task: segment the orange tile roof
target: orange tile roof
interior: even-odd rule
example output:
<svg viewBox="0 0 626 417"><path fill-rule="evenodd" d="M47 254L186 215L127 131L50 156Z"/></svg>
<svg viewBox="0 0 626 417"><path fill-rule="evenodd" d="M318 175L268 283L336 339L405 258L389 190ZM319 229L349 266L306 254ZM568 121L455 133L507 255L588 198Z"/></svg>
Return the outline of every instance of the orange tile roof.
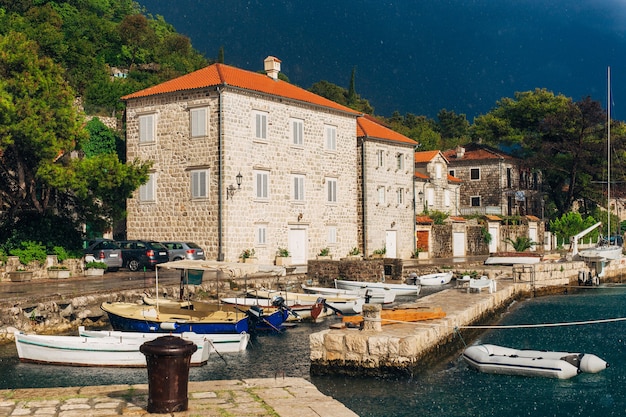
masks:
<svg viewBox="0 0 626 417"><path fill-rule="evenodd" d="M474 160L472 161L495 159L515 159L515 158L507 154L480 144L468 144L464 146L465 150L464 154L461 158L457 158L457 154L456 149L447 150L442 153L449 161L454 161L461 160L466 161Z"/></svg>
<svg viewBox="0 0 626 417"><path fill-rule="evenodd" d="M503 219L498 216L494 215L485 215L486 219L490 221L502 221Z"/></svg>
<svg viewBox="0 0 626 417"><path fill-rule="evenodd" d="M447 174L447 180L450 182L454 182L458 183L462 182L462 180L449 174Z"/></svg>
<svg viewBox="0 0 626 417"><path fill-rule="evenodd" d="M418 216L420 215L416 216L416 223L421 224L430 224L434 223L433 219L428 216L422 215L424 216Z"/></svg>
<svg viewBox="0 0 626 417"><path fill-rule="evenodd" d="M127 100L161 94L218 86L230 86L295 100L333 109L359 116L361 113L327 99L282 80L275 80L264 74L244 70L220 63L216 63L196 71L122 97L121 100Z"/></svg>
<svg viewBox="0 0 626 417"><path fill-rule="evenodd" d="M532 215L526 215L526 218L531 221L537 222L541 220L537 217Z"/></svg>
<svg viewBox="0 0 626 417"><path fill-rule="evenodd" d="M431 178L427 175L417 171L416 172L415 170L414 175L416 178L425 179L427 180Z"/></svg>
<svg viewBox="0 0 626 417"><path fill-rule="evenodd" d="M456 216L450 216L449 219L454 222L466 222L466 219L462 217Z"/></svg>
<svg viewBox="0 0 626 417"><path fill-rule="evenodd" d="M383 125L380 121L369 115L364 115L357 119L357 137L365 137L390 140L414 145L418 145L416 141L405 136Z"/></svg>
<svg viewBox="0 0 626 417"><path fill-rule="evenodd" d="M414 158L415 163L423 163L431 161L431 160L437 156L440 152L439 150L434 150L430 151L426 151L416 152L415 151Z"/></svg>

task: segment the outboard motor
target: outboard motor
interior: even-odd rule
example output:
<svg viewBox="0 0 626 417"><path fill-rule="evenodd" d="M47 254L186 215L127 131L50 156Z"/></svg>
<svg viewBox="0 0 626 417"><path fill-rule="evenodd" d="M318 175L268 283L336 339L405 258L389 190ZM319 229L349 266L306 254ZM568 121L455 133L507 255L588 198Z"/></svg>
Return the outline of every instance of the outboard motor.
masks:
<svg viewBox="0 0 626 417"><path fill-rule="evenodd" d="M300 318L299 314L294 311L289 307L287 305L284 298L281 296L276 296L272 298L272 306L279 308L279 309L288 311L289 313L290 314L297 318Z"/></svg>
<svg viewBox="0 0 626 417"><path fill-rule="evenodd" d="M409 274L409 278L408 279L409 283L413 285L417 285L418 275L414 272L413 272Z"/></svg>

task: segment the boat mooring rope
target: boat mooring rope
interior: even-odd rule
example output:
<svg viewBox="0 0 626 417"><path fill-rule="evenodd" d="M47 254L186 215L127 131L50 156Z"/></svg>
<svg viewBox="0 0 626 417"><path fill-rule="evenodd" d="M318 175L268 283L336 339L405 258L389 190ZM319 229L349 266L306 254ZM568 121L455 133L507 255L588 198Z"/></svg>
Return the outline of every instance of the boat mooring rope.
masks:
<svg viewBox="0 0 626 417"><path fill-rule="evenodd" d="M458 334L458 329L505 329L528 328L557 327L597 324L626 321L626 317L619 317L621 318L616 318L593 320L569 322L546 323L534 324L504 325L477 325L455 326L453 328L454 332ZM385 322L389 322L403 324L410 324L418 326L433 327L453 327L446 323L439 324L437 323L433 323L411 322L387 319L384 319ZM377 319L364 317L364 320L371 321L382 321L381 319Z"/></svg>

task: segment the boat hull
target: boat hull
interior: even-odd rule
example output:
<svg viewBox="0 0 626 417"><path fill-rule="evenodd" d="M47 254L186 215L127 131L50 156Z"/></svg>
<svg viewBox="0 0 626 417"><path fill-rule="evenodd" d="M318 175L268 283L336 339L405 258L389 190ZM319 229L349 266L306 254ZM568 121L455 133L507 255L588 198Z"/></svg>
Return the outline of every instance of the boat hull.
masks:
<svg viewBox="0 0 626 417"><path fill-rule="evenodd" d="M577 353L528 350L519 350L493 345L476 345L466 348L463 354L463 359L472 367L481 372L499 374L527 376L536 376L563 379L568 379L582 372L595 373L600 371L608 366L606 362L594 355Z"/></svg>
<svg viewBox="0 0 626 417"><path fill-rule="evenodd" d="M233 334L206 334L186 333L178 333L183 339L190 340L198 344L198 341L202 341L207 340L211 348L218 353L233 353L245 351L250 339L250 334L246 333ZM133 339L145 341L153 340L165 334L159 333L151 333L129 332L110 330L86 330L83 326L79 326L79 336L97 338L112 337L122 339Z"/></svg>
<svg viewBox="0 0 626 417"><path fill-rule="evenodd" d="M449 271L451 272L446 272L436 273L419 276L416 282L423 286L438 286L448 284L451 280L453 276L453 272Z"/></svg>
<svg viewBox="0 0 626 417"><path fill-rule="evenodd" d="M371 304L390 304L394 302L396 295L393 291L373 289L350 290L334 288L318 287L310 287L302 284L302 289L309 294L319 294L323 296L357 296L367 298Z"/></svg>
<svg viewBox="0 0 626 417"><path fill-rule="evenodd" d="M122 339L115 337L108 337L94 338L78 336L65 336L33 335L15 331L14 335L19 358L21 362L74 366L113 367L146 367L146 356L140 352L140 346L147 340L137 339ZM209 340L202 340L195 343L199 348L191 355L190 364L196 366L205 364L208 360L211 350Z"/></svg>
<svg viewBox="0 0 626 417"><path fill-rule="evenodd" d="M335 284L338 288L343 289L354 290L354 291L368 288L394 291L393 292L398 296L415 296L419 295L421 289L421 285L403 284L390 284L378 282L351 281L345 280L335 280Z"/></svg>
<svg viewBox="0 0 626 417"><path fill-rule="evenodd" d="M315 303L320 297L325 299L326 305L338 311L342 314L357 314L362 312L362 307L365 302L364 298L357 296L330 296L330 297L319 294L307 294L291 292L270 290L261 290L248 290L248 296L255 298L262 298L271 299L278 296L283 298L288 302L294 301L299 302L308 302Z"/></svg>

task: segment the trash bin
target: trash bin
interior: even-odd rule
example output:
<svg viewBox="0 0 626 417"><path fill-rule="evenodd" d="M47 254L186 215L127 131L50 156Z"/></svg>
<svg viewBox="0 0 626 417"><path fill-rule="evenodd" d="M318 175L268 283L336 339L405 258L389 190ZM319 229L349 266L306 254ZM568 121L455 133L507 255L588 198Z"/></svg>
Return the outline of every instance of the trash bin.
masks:
<svg viewBox="0 0 626 417"><path fill-rule="evenodd" d="M149 385L149 393L147 411L151 413L168 413L182 411L186 411L188 407L188 383L190 360L192 355L198 348L194 342L174 336L163 336L140 345L140 350L146 357Z"/></svg>

